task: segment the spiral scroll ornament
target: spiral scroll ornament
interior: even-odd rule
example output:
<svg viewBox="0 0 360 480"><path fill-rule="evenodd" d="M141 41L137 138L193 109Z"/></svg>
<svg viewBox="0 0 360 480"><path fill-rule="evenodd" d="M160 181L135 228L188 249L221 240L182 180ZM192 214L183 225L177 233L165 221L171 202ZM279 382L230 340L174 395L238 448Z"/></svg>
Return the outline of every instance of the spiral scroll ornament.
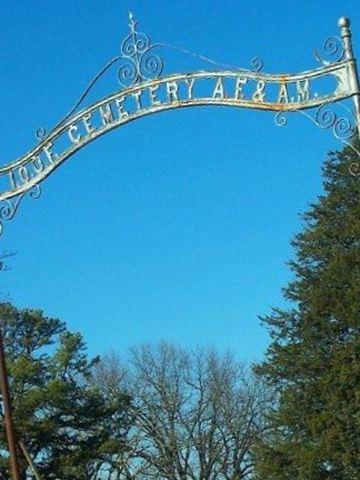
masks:
<svg viewBox="0 0 360 480"><path fill-rule="evenodd" d="M276 126L281 127L286 126L288 122L287 115L286 117L286 112L280 111L275 114L274 121Z"/></svg>
<svg viewBox="0 0 360 480"><path fill-rule="evenodd" d="M162 73L164 64L162 59L151 51L160 45L151 44L151 40L146 34L137 31L137 22L130 11L129 16L130 34L124 40L121 45L121 60L125 61L118 70L118 82L124 87L128 87L147 80L158 78Z"/></svg>
<svg viewBox="0 0 360 480"><path fill-rule="evenodd" d="M252 70L255 72L259 72L263 70L264 66L264 62L262 58L260 57L253 57L251 61Z"/></svg>
<svg viewBox="0 0 360 480"><path fill-rule="evenodd" d="M314 116L308 113L300 110L293 110L303 115L309 119L317 126L322 129L331 131L334 137L353 150L358 156L359 160L352 163L351 164L348 169L351 175L359 177L360 175L360 152L353 146L352 141L356 133L356 127L354 123L354 117L352 112L346 106L342 105L348 112L347 116L340 115L327 105L321 105L316 111ZM280 111L275 115L274 120L275 124L280 127L286 126L288 121L287 116L287 112Z"/></svg>
<svg viewBox="0 0 360 480"><path fill-rule="evenodd" d="M46 128L40 127L35 131L35 136L37 140L42 141L46 138L47 133L45 129Z"/></svg>
<svg viewBox="0 0 360 480"><path fill-rule="evenodd" d="M4 230L4 223L12 220L14 217L23 198L28 194L30 198L35 199L39 198L41 194L41 189L39 185L35 184L28 190L20 194L19 196L12 200L8 199L3 201L0 205L0 237Z"/></svg>
<svg viewBox="0 0 360 480"><path fill-rule="evenodd" d="M323 65L329 65L333 63L340 62L344 59L345 52L343 43L341 39L337 36L331 36L326 39L323 43L321 50L315 49L314 54L316 60Z"/></svg>
<svg viewBox="0 0 360 480"><path fill-rule="evenodd" d="M354 135L355 131L355 127L352 122L348 117L344 116L340 116L333 110L327 106L323 105L317 109L315 117L315 122L320 128L325 129L332 129L333 136L339 140L346 141L351 139Z"/></svg>
<svg viewBox="0 0 360 480"><path fill-rule="evenodd" d="M331 130L335 138L342 141L348 141L354 136L356 129L352 121L346 116L341 116L327 105L321 105L316 111L314 116L311 115L300 110L294 110L292 111L300 113L308 118L316 125L320 128L326 130ZM287 125L287 112L280 111L275 115L274 120L275 124L280 127Z"/></svg>
<svg viewBox="0 0 360 480"><path fill-rule="evenodd" d="M360 161L358 162L354 162L350 164L349 169L350 174L356 177L359 177L360 175Z"/></svg>

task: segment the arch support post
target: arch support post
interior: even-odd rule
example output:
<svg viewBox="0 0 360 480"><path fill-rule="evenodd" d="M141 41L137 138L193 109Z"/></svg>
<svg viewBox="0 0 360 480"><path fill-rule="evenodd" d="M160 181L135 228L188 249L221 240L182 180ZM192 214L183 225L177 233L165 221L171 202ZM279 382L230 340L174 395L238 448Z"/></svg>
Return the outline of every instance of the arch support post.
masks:
<svg viewBox="0 0 360 480"><path fill-rule="evenodd" d="M360 139L360 87L359 76L356 61L354 54L352 40L352 35L350 25L350 19L343 17L340 18L338 23L340 28L342 43L343 41L344 54L344 58L349 61L349 78L350 86L353 92L354 92L353 97L355 112L356 123L357 123L358 136Z"/></svg>
<svg viewBox="0 0 360 480"><path fill-rule="evenodd" d="M10 459L10 467L13 480L20 480L20 472L18 458L17 444L16 437L12 415L12 408L9 390L7 371L4 348L3 335L0 327L0 388L2 397L4 414L5 426L7 440L9 449Z"/></svg>

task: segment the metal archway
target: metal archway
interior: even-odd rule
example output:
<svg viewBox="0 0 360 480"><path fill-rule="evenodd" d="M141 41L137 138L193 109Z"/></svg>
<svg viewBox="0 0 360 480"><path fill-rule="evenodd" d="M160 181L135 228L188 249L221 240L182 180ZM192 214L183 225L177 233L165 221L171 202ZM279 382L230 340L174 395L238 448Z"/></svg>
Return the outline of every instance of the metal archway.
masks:
<svg viewBox="0 0 360 480"><path fill-rule="evenodd" d="M224 68L213 71L203 71L161 76L164 64L161 58L153 52L154 48L170 46L162 44L151 44L149 37L137 30L137 23L130 12L130 32L121 45L121 54L113 59L97 74L71 111L48 134L42 129L37 130L38 145L16 160L0 168L0 236L3 232L5 223L13 219L23 198L27 194L36 199L41 193L40 184L71 156L97 138L112 130L144 116L181 107L218 105L274 111L276 125L283 126L287 121L285 114L289 112L299 112L307 116L319 127L331 130L334 136L354 149L358 155L359 161L350 166L349 174L360 175L360 153L351 143L352 136L359 134L360 118L360 92L358 72L351 41L350 21L344 17L339 20L340 36L329 37L323 44L323 53L329 56L326 61L317 50L315 56L322 66L297 74L267 74L262 72L263 62L258 57L252 60L253 69ZM17 456L17 443L13 426L2 338L0 328L0 387L3 400L6 431L9 447L13 480L20 480ZM89 106L79 110L93 85L117 62L121 63L117 74L122 88ZM340 115L330 106L351 98L355 107L353 111L345 105L346 115ZM216 62L181 48L177 49L219 66ZM315 116L308 112L315 109Z"/></svg>
<svg viewBox="0 0 360 480"><path fill-rule="evenodd" d="M13 219L23 197L28 192L33 199L40 195L40 184L64 162L82 148L100 136L129 122L147 115L182 107L219 105L272 111L276 112L275 122L280 126L286 124L285 112L301 112L322 128L331 129L337 138L346 143L353 136L360 123L360 89L356 61L353 52L349 19L339 19L341 37L330 37L324 42L323 50L332 60L324 60L316 50L316 57L323 66L297 74L267 74L262 72L263 62L257 58L253 59L254 70L232 68L213 71L205 71L161 76L164 64L161 58L153 53L153 49L164 45L151 43L148 36L137 31L137 23L130 12L130 33L121 44L121 55L111 60L96 76L73 109L48 134L42 128L36 132L40 143L27 153L9 164L0 168L0 236L3 231L5 222ZM99 78L116 62L123 62L118 70L118 79L123 88L91 105L78 111L87 94ZM349 109L346 116L340 116L328 106L350 98L354 101L354 114ZM360 170L359 163L351 166L351 174L358 174ZM314 116L306 112L316 108Z"/></svg>

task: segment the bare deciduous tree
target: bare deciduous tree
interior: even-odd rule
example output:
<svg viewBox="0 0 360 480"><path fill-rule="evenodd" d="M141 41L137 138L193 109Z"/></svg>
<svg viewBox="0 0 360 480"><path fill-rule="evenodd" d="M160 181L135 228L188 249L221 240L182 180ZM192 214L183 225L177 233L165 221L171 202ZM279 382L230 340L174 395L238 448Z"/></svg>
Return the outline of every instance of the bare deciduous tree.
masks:
<svg viewBox="0 0 360 480"><path fill-rule="evenodd" d="M251 478L253 472L252 449L254 442L263 429L263 415L266 402L266 393L263 387L246 366L238 361L230 353L221 355L211 349L200 349L190 351L164 342L156 346L144 345L131 349L127 367L114 354L102 360L97 376L103 387L113 391L126 389L133 398L134 425L129 432L127 453L119 455L117 478L126 480L152 478L168 480L242 480Z"/></svg>

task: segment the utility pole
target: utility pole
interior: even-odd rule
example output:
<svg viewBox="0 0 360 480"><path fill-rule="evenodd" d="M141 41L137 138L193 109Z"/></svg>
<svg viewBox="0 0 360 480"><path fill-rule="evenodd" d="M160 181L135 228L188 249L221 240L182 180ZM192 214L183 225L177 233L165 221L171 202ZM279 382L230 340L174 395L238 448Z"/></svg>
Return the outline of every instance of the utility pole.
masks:
<svg viewBox="0 0 360 480"><path fill-rule="evenodd" d="M10 397L4 349L3 336L0 326L0 388L2 396L4 413L6 435L10 454L10 466L13 480L20 480L20 474L17 450L17 444L12 415L12 409Z"/></svg>

